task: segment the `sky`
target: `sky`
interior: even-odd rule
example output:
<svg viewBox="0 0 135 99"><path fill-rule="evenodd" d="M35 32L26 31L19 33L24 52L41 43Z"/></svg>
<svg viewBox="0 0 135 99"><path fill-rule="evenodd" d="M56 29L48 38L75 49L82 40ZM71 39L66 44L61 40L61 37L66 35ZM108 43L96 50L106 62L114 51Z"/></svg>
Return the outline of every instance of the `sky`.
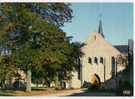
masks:
<svg viewBox="0 0 135 99"><path fill-rule="evenodd" d="M64 27L62 27L63 31L67 33L67 36L73 36L73 37L72 41L77 42L75 41L82 42L83 42L89 37L90 33L95 32L97 32L99 23L99 20L102 19L103 33L105 37L105 39L111 43L113 45L123 45L128 44L128 39L133 39L133 4L131 3L71 3L71 8L73 11L73 15L72 22L70 23L66 23Z"/></svg>

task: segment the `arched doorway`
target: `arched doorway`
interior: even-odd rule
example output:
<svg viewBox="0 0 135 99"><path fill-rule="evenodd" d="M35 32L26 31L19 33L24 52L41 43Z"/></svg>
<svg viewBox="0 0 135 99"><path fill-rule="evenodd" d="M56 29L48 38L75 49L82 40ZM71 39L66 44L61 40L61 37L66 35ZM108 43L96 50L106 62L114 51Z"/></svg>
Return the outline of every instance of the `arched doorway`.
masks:
<svg viewBox="0 0 135 99"><path fill-rule="evenodd" d="M92 82L91 81L92 85L99 87L101 84L100 78L96 73L94 74L93 75L91 80Z"/></svg>

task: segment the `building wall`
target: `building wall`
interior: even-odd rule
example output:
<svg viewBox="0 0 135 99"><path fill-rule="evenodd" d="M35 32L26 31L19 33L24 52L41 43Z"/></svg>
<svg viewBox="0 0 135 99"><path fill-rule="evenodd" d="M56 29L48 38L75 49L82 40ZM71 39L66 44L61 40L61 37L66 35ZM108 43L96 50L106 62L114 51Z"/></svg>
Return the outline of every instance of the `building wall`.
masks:
<svg viewBox="0 0 135 99"><path fill-rule="evenodd" d="M71 88L81 88L81 80L78 79L78 72L72 72L73 78L72 76L71 83Z"/></svg>
<svg viewBox="0 0 135 99"><path fill-rule="evenodd" d="M92 82L91 80L94 73L96 73L99 77L101 82L104 82L104 80L107 80L111 78L112 76L112 57L113 57L117 58L116 57L121 54L117 49L116 49L109 43L98 33L91 33L90 37L86 40L85 45L85 46L81 48L83 49L81 49L84 54L82 58L81 59L82 69L81 67L82 73L82 85L84 81L87 82ZM98 59L98 64L94 63L94 57L97 57ZM116 70L120 71L124 69L122 66L118 66L118 69ZM89 56L92 60L92 64L88 63L88 60ZM104 61L102 65L102 63L100 63L100 57L103 57ZM104 67L105 65L105 69Z"/></svg>

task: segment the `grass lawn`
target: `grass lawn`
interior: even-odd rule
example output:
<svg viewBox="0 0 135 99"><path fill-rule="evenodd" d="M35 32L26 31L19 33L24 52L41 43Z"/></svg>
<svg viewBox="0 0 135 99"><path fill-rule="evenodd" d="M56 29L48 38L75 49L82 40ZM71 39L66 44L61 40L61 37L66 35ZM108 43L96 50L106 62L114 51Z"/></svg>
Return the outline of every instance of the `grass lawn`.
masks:
<svg viewBox="0 0 135 99"><path fill-rule="evenodd" d="M0 96L13 96L14 95L14 91L10 90L0 90Z"/></svg>
<svg viewBox="0 0 135 99"><path fill-rule="evenodd" d="M32 88L32 91L30 92L21 91L7 90L0 90L0 96L39 96L41 94L47 94L45 95L49 94L54 93L57 91L55 89L49 88Z"/></svg>
<svg viewBox="0 0 135 99"><path fill-rule="evenodd" d="M111 92L115 93L117 92L113 90L103 89L89 89L89 88L84 91L86 92Z"/></svg>
<svg viewBox="0 0 135 99"><path fill-rule="evenodd" d="M30 92L20 91L6 90L0 90L0 96L47 96L53 94L59 94L64 93L71 92L77 89L67 89L57 90L53 88L44 88L38 87L40 88L32 88L32 91Z"/></svg>

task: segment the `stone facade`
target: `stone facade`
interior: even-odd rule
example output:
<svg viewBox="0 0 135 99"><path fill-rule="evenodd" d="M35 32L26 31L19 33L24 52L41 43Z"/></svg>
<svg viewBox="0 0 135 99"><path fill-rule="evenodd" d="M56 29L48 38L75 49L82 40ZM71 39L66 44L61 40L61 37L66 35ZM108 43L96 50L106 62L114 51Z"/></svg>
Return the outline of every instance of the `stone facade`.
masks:
<svg viewBox="0 0 135 99"><path fill-rule="evenodd" d="M88 83L92 84L94 82L92 77L96 75L101 83L103 83L109 80L110 80L109 83L105 83L109 86L110 84L115 85L111 87L116 87L114 81L115 83L115 79L111 79L114 77L112 76L116 76L116 73L123 71L125 68L125 66L118 64L116 66L116 60L119 55L124 55L121 52L114 47L107 41L105 39L100 33L95 32L94 31L84 43L84 45L81 49L84 55L80 58L81 64L81 70L80 77L81 75L81 80L78 79L77 76L79 75L74 74L75 78L74 76L72 81L75 82L71 84L72 87L77 86L78 86L78 88L82 86L86 83ZM81 86L79 83L76 83L80 81L81 82Z"/></svg>
<svg viewBox="0 0 135 99"><path fill-rule="evenodd" d="M85 46L84 47L82 47L82 51L84 53L84 56L81 58L81 64L82 64L82 67L81 70L82 70L82 82L86 81L86 82L91 82L91 79L93 74L97 74L99 76L100 80L102 82L106 81L106 80L110 79L112 77L112 71L113 71L113 68L115 68L115 67L113 67L112 58L114 58L114 61L116 61L116 57L121 54L118 50L114 48L110 43L108 43L100 34L95 32L95 33L91 33L90 38L85 42ZM123 66L117 66L117 73L118 71L122 71L125 68ZM114 62L114 66L115 66L115 64L116 62ZM114 69L115 70L115 69ZM115 72L115 71L114 72ZM83 83L82 83L83 84Z"/></svg>

